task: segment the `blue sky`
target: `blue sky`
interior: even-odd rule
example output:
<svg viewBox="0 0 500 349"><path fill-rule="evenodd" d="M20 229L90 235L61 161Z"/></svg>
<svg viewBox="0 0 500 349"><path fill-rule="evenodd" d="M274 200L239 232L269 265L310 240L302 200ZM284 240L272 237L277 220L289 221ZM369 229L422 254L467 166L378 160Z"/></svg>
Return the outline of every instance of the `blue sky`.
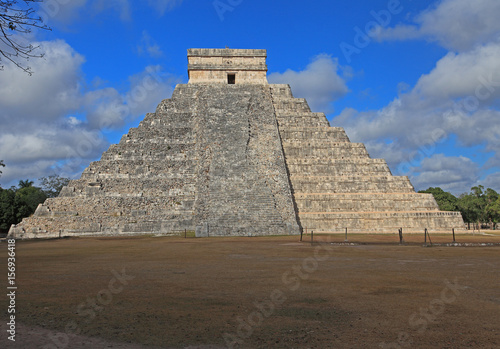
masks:
<svg viewBox="0 0 500 349"><path fill-rule="evenodd" d="M28 62L35 74L29 76L6 62L0 74L0 157L6 164L0 182L3 188L16 184L21 179L36 179L53 173L77 179L83 169L132 127L137 125L147 112L153 112L162 99L169 98L176 84L187 82L187 48L258 48L268 50L268 80L272 83L289 83L295 96L307 99L313 111L325 112L332 126L344 126L352 142L364 142L372 158L385 158L394 175L408 175L417 190L437 186L456 194L469 191L472 186L480 184L500 191L500 2L496 0L421 0L284 1L240 0L201 1L191 0L46 0L36 11L52 29L19 38L27 42L38 43L45 57Z"/></svg>

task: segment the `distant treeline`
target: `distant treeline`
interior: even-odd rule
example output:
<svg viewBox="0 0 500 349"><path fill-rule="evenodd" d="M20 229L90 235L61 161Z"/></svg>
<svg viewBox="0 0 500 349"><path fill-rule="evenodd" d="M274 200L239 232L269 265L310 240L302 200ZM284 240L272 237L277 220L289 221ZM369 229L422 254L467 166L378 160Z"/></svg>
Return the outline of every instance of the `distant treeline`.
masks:
<svg viewBox="0 0 500 349"><path fill-rule="evenodd" d="M0 188L0 233L7 233L11 225L19 223L24 218L33 214L39 204L44 202L48 198L57 196L63 187L68 184L69 180L68 178L59 177L58 175L53 175L48 177L43 177L39 179L41 187L35 187L33 181L29 180L21 180L18 185L7 189Z"/></svg>
<svg viewBox="0 0 500 349"><path fill-rule="evenodd" d="M461 212L463 218L466 223L471 224L488 225L491 229L495 229L497 224L500 220L500 196L496 191L490 188L484 190L484 186L479 185L471 188L470 193L464 193L457 197L448 192L443 191L440 187L432 187L425 190L419 191L419 193L429 193L433 195L439 206L440 210L445 211L457 211Z"/></svg>

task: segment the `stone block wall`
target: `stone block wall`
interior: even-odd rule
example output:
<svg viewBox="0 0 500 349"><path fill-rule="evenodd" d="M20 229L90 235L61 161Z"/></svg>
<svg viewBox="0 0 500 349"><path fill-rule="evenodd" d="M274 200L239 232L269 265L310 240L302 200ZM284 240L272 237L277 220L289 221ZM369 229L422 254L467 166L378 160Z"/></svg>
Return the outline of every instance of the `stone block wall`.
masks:
<svg viewBox="0 0 500 349"><path fill-rule="evenodd" d="M227 49L190 49L188 52L188 66L189 84L228 84L228 74L234 75L234 83L238 85L243 84L267 84L267 70L266 59L267 55L266 50L249 50Z"/></svg>
<svg viewBox="0 0 500 349"><path fill-rule="evenodd" d="M199 158L197 178L197 199L195 206L198 236L217 235L269 235L296 234L300 232L293 206L293 201L270 93L268 86L249 85L243 86L233 85L179 86L185 96L190 90L195 98L196 111L197 151Z"/></svg>
<svg viewBox="0 0 500 349"><path fill-rule="evenodd" d="M363 143L351 143L342 127L331 127L324 113L312 113L305 99L294 98L289 85L268 85L266 78L266 50L194 49L188 51L190 82L176 87L171 98L161 101L155 112L147 114L137 128L131 128L116 145L111 145L98 161L92 162L83 172L80 179L71 181L57 198L49 199L37 209L34 215L11 228L9 236L19 238L137 234L176 234L185 229L196 232L197 236L244 236L298 234L304 228L318 232L341 232L346 228L352 232L396 233L400 227L409 232L464 230L465 226L459 212L440 212L432 195L416 193L408 178L393 176L384 159L371 159ZM230 72L236 74L235 84L228 84L227 76Z"/></svg>
<svg viewBox="0 0 500 349"><path fill-rule="evenodd" d="M110 146L99 161L93 162L83 172L80 179L71 181L58 198L49 199L38 208L34 216L11 228L11 235L19 238L100 235L144 234L148 233L175 234L184 229L195 231L198 236L217 236L238 235L242 236L300 234L270 92L267 86L255 85L188 84L177 86L171 99L162 101L155 112L147 115L137 128L131 128L118 144Z"/></svg>
<svg viewBox="0 0 500 349"><path fill-rule="evenodd" d="M416 193L408 178L393 176L385 161L381 159L371 159L364 145L351 142L341 127L331 127L324 114L312 112L304 99L294 98L288 85L270 85L292 189L301 227L318 232L341 232L347 228L352 232L396 233L400 227L407 232L422 232L426 228L436 231L450 231L454 228L459 231L465 228L459 212L440 212L432 195Z"/></svg>

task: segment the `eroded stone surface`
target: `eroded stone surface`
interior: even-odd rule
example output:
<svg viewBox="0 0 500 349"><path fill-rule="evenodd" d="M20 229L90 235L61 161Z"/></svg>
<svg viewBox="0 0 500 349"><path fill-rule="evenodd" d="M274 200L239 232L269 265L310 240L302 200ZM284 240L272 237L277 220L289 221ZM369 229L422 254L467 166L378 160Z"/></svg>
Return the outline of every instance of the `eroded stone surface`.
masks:
<svg viewBox="0 0 500 349"><path fill-rule="evenodd" d="M432 194L417 194L408 178L393 176L384 160L370 158L363 144L351 142L342 127L331 127L323 113L312 113L305 99L294 98L289 85L268 85L266 79L265 50L188 50L190 82L177 86L171 98L162 101L154 113L147 114L138 127L130 129L118 144L110 146L99 161L91 163L78 180L72 180L57 198L48 199L33 215L10 229L9 235L18 238L53 237L80 235L109 235L153 233L174 234L184 230L196 231L197 236L244 236L298 234L301 228L318 231L342 231L346 228L356 232L396 232L401 227L408 231L465 229L460 213L439 211ZM227 74L235 74L236 84L228 83Z"/></svg>

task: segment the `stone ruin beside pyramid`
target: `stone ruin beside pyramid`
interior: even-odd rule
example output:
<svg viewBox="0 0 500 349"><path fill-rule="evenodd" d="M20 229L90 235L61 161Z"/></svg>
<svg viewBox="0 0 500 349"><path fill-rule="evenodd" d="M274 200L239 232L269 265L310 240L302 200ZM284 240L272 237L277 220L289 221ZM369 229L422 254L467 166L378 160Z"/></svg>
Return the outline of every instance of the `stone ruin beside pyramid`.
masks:
<svg viewBox="0 0 500 349"><path fill-rule="evenodd" d="M197 236L246 236L299 234L302 228L319 232L341 232L346 228L351 232L378 233L396 233L400 227L407 232L440 231L465 230L460 212L440 212L432 195L416 193L407 177L393 176L384 159L371 159L362 143L351 143L343 128L330 126L324 113L312 113L305 99L294 98L289 85L274 85L267 82L266 50L212 49L189 49L188 54L189 83L177 85L171 98L162 101L154 113L148 113L137 128L131 128L118 144L111 145L98 161L90 163L78 180L72 180L57 197L48 199L36 209L36 213L10 229L9 236L17 238L41 238L71 236L141 234L177 234L183 230L195 231Z"/></svg>

